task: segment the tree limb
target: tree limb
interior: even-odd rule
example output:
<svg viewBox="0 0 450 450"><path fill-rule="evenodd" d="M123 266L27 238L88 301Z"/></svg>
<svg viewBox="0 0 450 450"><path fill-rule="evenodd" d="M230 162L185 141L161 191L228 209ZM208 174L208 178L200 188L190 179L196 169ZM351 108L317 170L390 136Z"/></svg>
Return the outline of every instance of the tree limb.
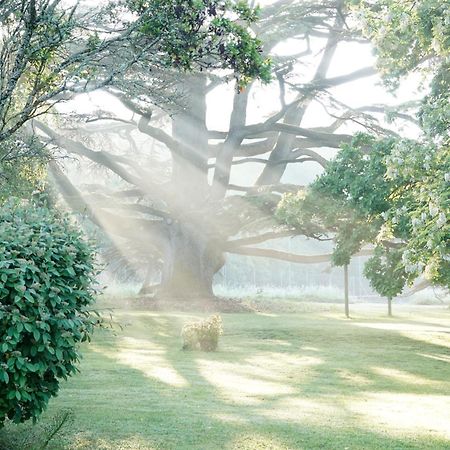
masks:
<svg viewBox="0 0 450 450"><path fill-rule="evenodd" d="M331 254L315 255L300 255L271 249L267 249L252 247L238 247L230 249L226 249L226 252L235 254L239 254L249 256L262 257L286 261L295 263L308 264L315 264L319 263L330 262L332 256ZM371 250L362 250L352 256L354 257L371 255L374 252Z"/></svg>
<svg viewBox="0 0 450 450"><path fill-rule="evenodd" d="M237 247L265 242L271 240L286 237L293 236L293 230L281 230L279 231L273 231L264 233L256 236L252 236L244 238L234 239L227 242L224 249L233 249Z"/></svg>

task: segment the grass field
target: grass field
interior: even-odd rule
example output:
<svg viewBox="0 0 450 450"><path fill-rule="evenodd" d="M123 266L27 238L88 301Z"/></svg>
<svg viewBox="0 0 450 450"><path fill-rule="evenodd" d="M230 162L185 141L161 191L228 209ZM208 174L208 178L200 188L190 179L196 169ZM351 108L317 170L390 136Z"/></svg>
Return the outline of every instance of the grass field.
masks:
<svg viewBox="0 0 450 450"><path fill-rule="evenodd" d="M71 417L47 444L48 449L323 449L450 449L450 308L443 306L395 306L396 318L385 318L385 305L352 305L352 320L343 319L340 305L302 303L294 312L274 309L264 313L223 314L224 330L219 351L211 353L181 351L180 330L183 324L202 315L151 312L133 309L117 309L114 317L124 327L113 332L99 331L90 345L85 346L80 374L64 383L59 396L52 401L42 420L36 425L8 426L0 434L0 449L40 449L46 429L67 409L71 411Z"/></svg>

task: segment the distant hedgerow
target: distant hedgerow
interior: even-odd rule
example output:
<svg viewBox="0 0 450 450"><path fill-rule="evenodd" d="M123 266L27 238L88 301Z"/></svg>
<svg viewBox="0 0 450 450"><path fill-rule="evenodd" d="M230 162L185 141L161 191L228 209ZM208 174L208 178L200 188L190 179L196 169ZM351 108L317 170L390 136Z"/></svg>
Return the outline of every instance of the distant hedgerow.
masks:
<svg viewBox="0 0 450 450"><path fill-rule="evenodd" d="M47 406L49 399L57 394L60 380L65 379L77 371L76 364L79 360L78 344L89 338L98 319L90 309L95 299L94 279L97 274L94 249L84 240L80 231L61 213L28 203L11 201L0 207L0 428L6 417L18 423L30 419L35 420Z"/></svg>

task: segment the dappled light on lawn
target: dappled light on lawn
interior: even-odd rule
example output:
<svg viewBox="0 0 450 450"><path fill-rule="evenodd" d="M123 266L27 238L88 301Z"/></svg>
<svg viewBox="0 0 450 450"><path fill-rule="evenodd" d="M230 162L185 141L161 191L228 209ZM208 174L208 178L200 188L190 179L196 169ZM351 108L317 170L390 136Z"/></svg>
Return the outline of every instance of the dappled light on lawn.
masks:
<svg viewBox="0 0 450 450"><path fill-rule="evenodd" d="M450 341L447 336L450 335L450 327L431 321L427 317L427 322L423 323L419 322L415 323L405 322L386 323L382 322L352 323L352 325L360 327L365 327L374 329L399 332L402 335L410 339L436 345L450 348Z"/></svg>
<svg viewBox="0 0 450 450"><path fill-rule="evenodd" d="M274 420L280 420L299 424L321 426L326 426L330 424L330 418L333 418L333 422L343 422L345 419L340 406L335 398L323 399L307 399L297 396L286 396L277 400L273 407L260 410L259 414L264 417Z"/></svg>
<svg viewBox="0 0 450 450"><path fill-rule="evenodd" d="M361 425L381 434L400 435L410 434L412 427L416 435L432 436L443 439L450 439L450 397L446 395L424 395L389 393L367 392L361 400L349 401L347 405L351 411L358 414L361 421Z"/></svg>
<svg viewBox="0 0 450 450"><path fill-rule="evenodd" d="M449 340L450 332L450 328L447 328L440 331L432 330L415 333L412 336L412 333L403 333L407 336L412 339L423 342L432 344L443 347L443 348L447 348L448 353L450 350L450 338Z"/></svg>
<svg viewBox="0 0 450 450"><path fill-rule="evenodd" d="M236 449L246 450L263 449L272 449L287 450L290 448L284 444L283 441L278 439L274 436L267 435L265 432L264 434L258 433L244 433L238 437L234 440L230 444L227 448Z"/></svg>
<svg viewBox="0 0 450 450"><path fill-rule="evenodd" d="M215 413L217 414L213 414L214 419L218 420L220 422L234 424L242 424L247 423L249 419L246 418L239 414L225 413Z"/></svg>
<svg viewBox="0 0 450 450"><path fill-rule="evenodd" d="M221 395L226 401L230 401L237 404L252 405L263 403L265 397L293 394L294 390L288 385L258 378L253 375L250 367L242 373L237 366L210 361L199 361L199 372L208 382L217 387Z"/></svg>
<svg viewBox="0 0 450 450"><path fill-rule="evenodd" d="M166 350L161 346L149 340L133 338L133 337L126 336L121 339L117 349L113 352L107 352L104 348L100 349L97 346L96 351L99 351L110 357L114 358L119 362L140 371L145 375L163 383L175 387L186 387L188 383L171 365L169 361L165 358Z"/></svg>
<svg viewBox="0 0 450 450"><path fill-rule="evenodd" d="M429 354L419 353L419 355L424 357L427 358L433 359L437 361L441 361L450 364L450 355L446 356L447 355L433 354Z"/></svg>
<svg viewBox="0 0 450 450"><path fill-rule="evenodd" d="M347 383L354 386L361 387L366 386L372 384L372 382L368 376L363 376L365 375L355 373L352 371L345 369L340 369L338 372L339 377L341 378L343 382Z"/></svg>
<svg viewBox="0 0 450 450"><path fill-rule="evenodd" d="M74 441L71 447L74 450L90 448L97 450L118 450L116 449L125 450L156 450L160 447L154 446L149 446L148 442L144 439L138 437L134 437L129 439L112 442L108 439L101 439L95 440L95 443L93 445L92 437L88 435L86 436L80 433L80 435L75 437Z"/></svg>
<svg viewBox="0 0 450 450"><path fill-rule="evenodd" d="M204 318L202 314L115 310L115 320L124 327L114 333L101 330L94 335L94 343L85 347L80 376L66 383L42 422L44 427L52 415L61 408L71 408L74 419L53 440L52 450L182 449L187 450L261 450L359 449L370 450L447 450L450 439L450 369L448 347L439 343L449 342L450 335L444 331L448 318L446 309L418 308L397 305L396 329L383 329L382 323L393 325L390 319L373 320L372 308L358 307L358 327L352 322L330 317L318 304L316 313L280 314L275 318L248 313L222 314L224 331L217 352L183 351L180 333L183 324ZM429 333L437 342L418 339L439 315L442 331ZM27 430L10 429L14 440ZM379 323L379 328L361 326L366 319L369 324Z"/></svg>
<svg viewBox="0 0 450 450"><path fill-rule="evenodd" d="M434 324L424 324L420 323L413 324L406 322L367 322L361 323L359 322L355 322L351 324L355 326L377 329L382 330L389 330L403 332L415 332L413 333L422 332L450 332L450 327L436 325Z"/></svg>
<svg viewBox="0 0 450 450"><path fill-rule="evenodd" d="M434 386L439 387L439 382L419 376L420 375L410 373L406 371L392 368L380 367L373 367L372 371L377 374L385 377L390 378L395 381L400 383L412 385L412 386L416 385L420 386L420 385L433 387Z"/></svg>
<svg viewBox="0 0 450 450"><path fill-rule="evenodd" d="M241 404L262 404L265 399L280 396L292 396L297 392L292 385L292 380L297 383L307 379L313 375L311 368L321 363L321 359L313 357L307 357L288 355L273 352L249 358L244 362L238 364L213 360L201 359L197 360L200 374L212 385L216 387L225 401Z"/></svg>

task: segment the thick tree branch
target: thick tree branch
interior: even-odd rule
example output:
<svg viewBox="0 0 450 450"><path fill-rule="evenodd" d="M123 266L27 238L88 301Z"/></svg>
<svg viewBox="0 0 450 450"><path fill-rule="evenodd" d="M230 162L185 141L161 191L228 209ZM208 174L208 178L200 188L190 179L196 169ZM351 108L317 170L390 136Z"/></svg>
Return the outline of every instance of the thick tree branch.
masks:
<svg viewBox="0 0 450 450"><path fill-rule="evenodd" d="M277 231L273 231L264 233L256 236L252 236L244 238L234 239L227 242L224 249L233 249L237 247L261 243L270 240L286 237L292 236L296 233L292 230L281 230Z"/></svg>
<svg viewBox="0 0 450 450"><path fill-rule="evenodd" d="M330 262L332 256L331 254L315 255L300 255L271 249L267 249L252 247L238 247L225 250L229 253L245 255L247 256L262 257L286 261L295 263L308 264L313 264ZM361 251L353 255L353 257L372 255L373 251L371 250L361 250Z"/></svg>
<svg viewBox="0 0 450 450"><path fill-rule="evenodd" d="M350 143L353 138L353 135L343 134L337 134L320 132L288 124L278 123L271 126L272 131L279 131L297 136L302 136L310 139L318 144L317 146L325 146L334 147L338 144L343 143Z"/></svg>
<svg viewBox="0 0 450 450"><path fill-rule="evenodd" d="M305 185L298 185L283 183L278 183L280 184L257 186L242 186L231 184L228 185L227 189L237 191L246 192L250 194L255 194L272 193L270 192L278 193L282 193L297 192L300 190L305 189Z"/></svg>
<svg viewBox="0 0 450 450"><path fill-rule="evenodd" d="M333 27L329 33L328 38L319 63L317 67L311 83L312 85L324 79L335 53L343 28L343 24L342 17L336 12ZM295 139L293 134L277 127L283 124L271 124L265 128L274 131L281 131L276 145L268 158L273 161L284 160L288 159ZM299 106L289 112L284 119L284 123L290 126L300 125L306 112L314 97L316 90L312 89L304 91L300 97ZM279 182L285 170L286 165L280 164L278 165L266 166L256 182L260 185L273 184Z"/></svg>
<svg viewBox="0 0 450 450"><path fill-rule="evenodd" d="M120 158L103 151L95 151L90 149L81 143L59 135L46 125L41 122L34 121L34 125L43 132L50 138L50 142L66 150L71 153L87 158L96 163L109 169L130 184L139 189L140 195L150 198L155 205L161 205L161 209L164 210L166 205L171 205L173 199L168 196L167 192L163 190L161 186L151 182L148 178L148 176L144 178L138 177L132 174L123 167L122 163L133 165L132 159L124 158Z"/></svg>
<svg viewBox="0 0 450 450"><path fill-rule="evenodd" d="M317 162L324 168L328 165L328 161L320 155L312 150L306 149L300 149L292 152L290 158L285 160L273 161L268 159L252 157L239 159L240 160L233 160L232 164L233 166L251 163L258 163L268 165L287 164L298 163L302 163L310 161ZM212 169L215 164L211 164L207 166Z"/></svg>
<svg viewBox="0 0 450 450"><path fill-rule="evenodd" d="M115 156L103 151L95 151L90 149L83 144L63 136L59 135L49 127L43 123L38 121L34 121L34 126L45 133L49 138L51 143L57 146L65 149L70 152L87 158L94 162L106 167L121 177L124 181L141 188L145 190L146 187L142 180L125 170L121 164L124 162L129 163L128 159L118 161Z"/></svg>
<svg viewBox="0 0 450 450"><path fill-rule="evenodd" d="M293 83L286 82L290 87L302 93L323 90L327 89L358 80L359 79L372 76L377 74L376 68L369 66L354 71L350 73L334 77L326 78L317 78L310 82L299 86Z"/></svg>
<svg viewBox="0 0 450 450"><path fill-rule="evenodd" d="M153 207L140 203L119 203L117 199L125 197L118 195L114 195L117 193L108 193L110 194L101 193L102 189L97 188L93 191L91 191L87 197L91 205L101 208L111 209L115 211L121 210L130 213L134 212L166 219L170 218L169 214Z"/></svg>

